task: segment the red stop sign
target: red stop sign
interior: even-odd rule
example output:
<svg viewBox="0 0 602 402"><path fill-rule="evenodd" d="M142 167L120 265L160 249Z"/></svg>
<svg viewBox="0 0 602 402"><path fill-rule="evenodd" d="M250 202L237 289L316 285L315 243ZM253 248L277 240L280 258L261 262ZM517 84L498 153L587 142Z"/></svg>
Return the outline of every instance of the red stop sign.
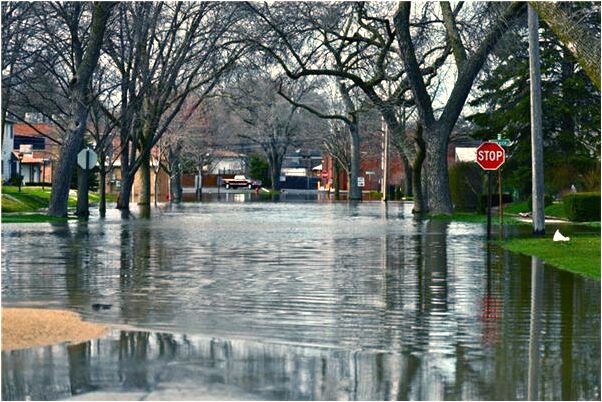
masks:
<svg viewBox="0 0 602 402"><path fill-rule="evenodd" d="M492 142L485 142L478 147L476 153L476 162L480 165L482 169L487 170L497 170L505 161L505 152L503 148L499 144Z"/></svg>

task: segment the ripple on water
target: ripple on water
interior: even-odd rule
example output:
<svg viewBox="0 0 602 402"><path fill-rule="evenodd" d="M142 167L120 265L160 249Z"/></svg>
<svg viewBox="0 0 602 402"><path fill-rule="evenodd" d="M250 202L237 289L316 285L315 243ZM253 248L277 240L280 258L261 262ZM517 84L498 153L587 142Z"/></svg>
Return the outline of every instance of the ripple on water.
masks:
<svg viewBox="0 0 602 402"><path fill-rule="evenodd" d="M324 365L359 369L411 377L389 379L406 399L489 399L494 398L525 399L529 345L538 339L543 383L561 385L547 391L549 399L561 399L568 391L573 400L599 397L599 388L585 386L581 378L600 379L600 283L548 268L543 270L542 291L535 306L540 333L532 332L531 260L485 246L482 225L413 219L408 205L391 204L387 209L379 203L347 204L274 203L217 203L187 204L150 221L132 220L125 222L111 216L105 221L94 220L87 224L2 225L2 281L3 303L45 303L77 310L88 319L176 333L264 345L284 345L299 353L327 349ZM240 353L277 359L272 349L260 353L256 347L242 349ZM114 305L109 311L94 312L89 307L100 300ZM366 394L344 394L348 400L367 394L372 399L396 399L366 390ZM572 373L552 370L568 363L574 361ZM366 362L352 364L359 350Z"/></svg>

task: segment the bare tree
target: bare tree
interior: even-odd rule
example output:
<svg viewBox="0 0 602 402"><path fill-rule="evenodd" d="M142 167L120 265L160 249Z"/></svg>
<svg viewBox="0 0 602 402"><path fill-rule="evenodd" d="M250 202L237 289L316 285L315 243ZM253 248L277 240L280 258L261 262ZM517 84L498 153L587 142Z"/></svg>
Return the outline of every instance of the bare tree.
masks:
<svg viewBox="0 0 602 402"><path fill-rule="evenodd" d="M146 207L150 206L150 153L181 108L189 94L195 93L200 98L207 97L244 49L230 35L229 27L237 22L235 5L201 2L195 3L120 3L119 22L111 34L111 44L108 51L119 74L121 85L121 107L112 113L113 119L119 120L122 147L121 160L123 182L117 207L124 211L124 217L129 214L129 201L135 174L140 170L142 186L139 203Z"/></svg>
<svg viewBox="0 0 602 402"><path fill-rule="evenodd" d="M2 37L1 46L2 76L1 129L2 134L1 139L4 140L5 121L7 117L9 104L11 104L12 92L13 87L20 84L21 80L32 67L35 58L36 50L32 47L30 38L35 35L36 24L33 23L32 12L33 7L32 3L20 2L3 2L1 9L1 33Z"/></svg>
<svg viewBox="0 0 602 402"><path fill-rule="evenodd" d="M440 116L436 118L433 109L433 100L429 94L421 69L419 55L427 52L436 46L430 43L423 44L424 38L420 36L412 38L410 30L412 24L410 3L399 3L397 12L394 18L397 38L408 81L413 93L427 149L426 156L426 166L428 178L428 193L429 209L434 213L451 213L453 209L449 188L447 170L447 152L449 137L460 114L471 89L473 83L493 48L515 20L525 12L525 3L512 3L504 7L500 13L493 15L490 25L480 36L482 40L472 44L471 50L462 39L462 26L459 22L459 12L452 12L449 3L443 1L440 5L443 24L447 41L453 52L457 75L453 88ZM476 10L473 15L483 15Z"/></svg>
<svg viewBox="0 0 602 402"><path fill-rule="evenodd" d="M280 173L284 156L291 147L300 146L311 137L315 128L315 123L308 114L295 105L288 102L278 94L278 80L273 80L267 77L253 79L239 80L235 88L229 91L227 104L228 102L231 112L237 116L242 123L238 130L238 136L258 145L262 150L268 160L273 189L280 189ZM299 101L310 92L311 88L301 85L297 85L289 90L290 99Z"/></svg>
<svg viewBox="0 0 602 402"><path fill-rule="evenodd" d="M249 34L250 41L259 49L271 57L284 71L288 77L296 80L309 76L333 76L349 90L359 89L377 108L385 120L392 134L405 143L404 154L409 159L414 159L414 143L403 134L398 134L403 128L398 118L398 109L405 105L410 107L413 103L411 89L404 77L405 72L396 47L395 30L388 16L391 12L390 4L350 3L339 3L327 6L316 3L292 3L259 6L255 3L248 3L248 8L258 19L257 25L262 27L256 35ZM451 51L449 46L442 45L423 55L421 71L427 83L435 80L437 71ZM426 210L422 193L417 193L414 200L416 213ZM434 51L441 51L439 57L431 57ZM349 105L347 113L355 108ZM342 92L342 100L347 99Z"/></svg>
<svg viewBox="0 0 602 402"><path fill-rule="evenodd" d="M67 216L69 186L73 169L75 165L78 151L82 148L83 138L88 116L88 109L91 102L89 90L90 83L99 58L105 31L114 3L106 2L94 3L91 19L89 36L85 44L80 41L79 30L82 4L57 4L57 13L64 19L64 23L68 26L71 37L71 44L74 50L74 72L73 77L69 83L71 103L69 117L69 126L65 140L62 145L59 159L56 164L52 182L52 191L48 213L52 216Z"/></svg>

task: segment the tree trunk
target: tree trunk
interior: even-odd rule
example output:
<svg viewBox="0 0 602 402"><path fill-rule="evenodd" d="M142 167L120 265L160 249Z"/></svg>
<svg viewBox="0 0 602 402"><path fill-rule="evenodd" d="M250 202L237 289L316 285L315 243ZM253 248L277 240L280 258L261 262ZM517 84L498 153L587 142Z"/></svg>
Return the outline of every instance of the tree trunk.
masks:
<svg viewBox="0 0 602 402"><path fill-rule="evenodd" d="M100 198L99 203L99 211L100 217L106 217L106 170L101 166L99 173L100 178L99 187L99 194ZM101 161L103 160L101 157Z"/></svg>
<svg viewBox="0 0 602 402"><path fill-rule="evenodd" d="M554 33L573 54L588 76L599 90L601 89L601 63L600 54L601 42L595 31L588 27L587 22L576 21L565 11L561 5L553 2L530 1L528 5L535 10L541 19L545 21Z"/></svg>
<svg viewBox="0 0 602 402"><path fill-rule="evenodd" d="M336 160L333 157L333 174L334 196L337 201L340 197L340 163Z"/></svg>
<svg viewBox="0 0 602 402"><path fill-rule="evenodd" d="M159 175L159 171L153 169L154 173L155 173L154 184L154 198L153 196L154 202L154 206L157 207L158 203L158 185Z"/></svg>
<svg viewBox="0 0 602 402"><path fill-rule="evenodd" d="M172 169L173 174L172 175L172 179L170 182L170 198L171 202L176 203L181 203L182 195L181 176L181 172L175 165Z"/></svg>
<svg viewBox="0 0 602 402"><path fill-rule="evenodd" d="M362 200L362 193L361 189L358 185L358 181L360 169L360 141L357 120L353 124L349 125L350 134L351 162L349 178L349 200L354 201Z"/></svg>
<svg viewBox="0 0 602 402"><path fill-rule="evenodd" d="M270 172L272 183L272 190L276 191L280 189L280 175L282 160L279 156L273 153L268 156L268 160L270 167Z"/></svg>
<svg viewBox="0 0 602 402"><path fill-rule="evenodd" d="M414 204L412 212L415 213L421 213L428 212L428 205L424 196L424 191L422 187L422 169L426 154L426 144L423 138L423 127L419 124L416 131L416 137L415 141L416 155L412 165L412 186L414 190Z"/></svg>
<svg viewBox="0 0 602 402"><path fill-rule="evenodd" d="M97 2L94 6L90 31L90 35L84 56L71 82L71 99L70 126L60 152L60 156L53 173L52 190L48 212L49 216L66 217L68 208L69 186L77 157L77 152L83 147L83 135L86 125L88 113L89 97L87 96L88 88L98 61L108 18L115 3L109 2Z"/></svg>
<svg viewBox="0 0 602 402"><path fill-rule="evenodd" d="M400 152L400 156L403 164L404 170L404 183L403 190L404 196L409 197L413 196L413 171L412 166L409 161L407 157Z"/></svg>
<svg viewBox="0 0 602 402"><path fill-rule="evenodd" d="M50 216L67 217L69 191L72 173L77 161L77 153L82 149L83 143L83 131L88 110L84 107L76 107L78 116L73 119L80 125L74 130L70 131L62 145L59 158L56 162L54 171L52 176L52 190L50 200L48 213Z"/></svg>
<svg viewBox="0 0 602 402"><path fill-rule="evenodd" d="M118 196L117 205L117 209L121 210L129 216L129 206L134 180L135 174L125 170L122 173L121 189Z"/></svg>
<svg viewBox="0 0 602 402"><path fill-rule="evenodd" d="M425 138L428 145L428 150L426 157L428 196L428 208L431 213L436 214L452 214L453 208L449 188L447 154L447 147L448 135L440 132L441 128L437 125L434 127L425 127ZM415 189L415 200L417 191Z"/></svg>
<svg viewBox="0 0 602 402"><path fill-rule="evenodd" d="M151 197L151 183L150 174L151 170L150 163L150 154L146 155L141 155L142 161L139 169L140 185L140 192L138 201L138 205L146 206L150 207Z"/></svg>

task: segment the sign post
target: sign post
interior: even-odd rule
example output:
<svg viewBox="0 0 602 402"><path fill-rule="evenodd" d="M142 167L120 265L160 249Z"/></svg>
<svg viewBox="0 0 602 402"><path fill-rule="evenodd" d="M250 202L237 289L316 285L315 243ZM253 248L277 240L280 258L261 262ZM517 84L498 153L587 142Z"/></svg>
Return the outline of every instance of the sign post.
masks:
<svg viewBox="0 0 602 402"><path fill-rule="evenodd" d="M488 186L487 209L487 239L490 240L491 236L491 229L492 183L492 171L498 170L505 161L505 151L499 144L492 142L486 142L477 147L476 157L476 161L482 169L488 171ZM500 209L501 207L501 197L500 199ZM501 186L501 180L500 182L500 188Z"/></svg>
<svg viewBox="0 0 602 402"><path fill-rule="evenodd" d="M80 218L87 218L89 214L88 185L88 178L89 170L96 165L98 158L95 152L89 148L85 148L77 154L77 163L81 169L80 180L78 180L78 187L77 214Z"/></svg>

